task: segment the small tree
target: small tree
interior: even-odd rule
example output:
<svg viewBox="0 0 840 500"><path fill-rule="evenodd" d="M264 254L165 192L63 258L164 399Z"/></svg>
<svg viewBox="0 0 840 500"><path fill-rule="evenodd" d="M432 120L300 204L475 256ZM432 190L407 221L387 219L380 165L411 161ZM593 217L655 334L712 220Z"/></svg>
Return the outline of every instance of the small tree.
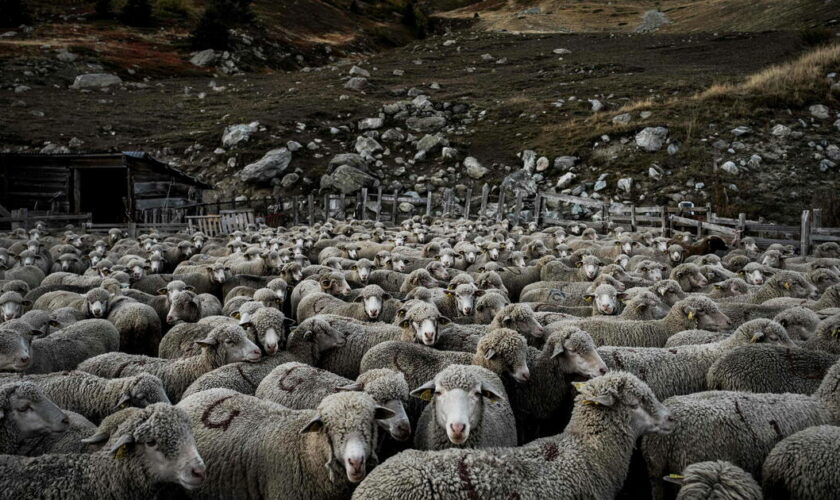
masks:
<svg viewBox="0 0 840 500"><path fill-rule="evenodd" d="M127 0L127 1L120 14L120 20L125 24L133 26L150 26L152 19L152 8L148 0Z"/></svg>

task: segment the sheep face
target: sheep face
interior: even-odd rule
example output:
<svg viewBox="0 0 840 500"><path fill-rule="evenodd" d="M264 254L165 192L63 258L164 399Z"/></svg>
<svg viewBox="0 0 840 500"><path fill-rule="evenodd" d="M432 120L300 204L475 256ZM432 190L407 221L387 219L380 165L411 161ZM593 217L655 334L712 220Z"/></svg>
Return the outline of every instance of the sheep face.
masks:
<svg viewBox="0 0 840 500"><path fill-rule="evenodd" d="M6 419L17 432L19 438L28 438L41 435L65 431L69 425L69 419L34 383L26 381L4 386L0 390L0 420Z"/></svg>
<svg viewBox="0 0 840 500"><path fill-rule="evenodd" d="M371 262L366 259L362 259L353 265L351 269L357 273L358 278L361 283L367 283L371 273L373 266Z"/></svg>
<svg viewBox="0 0 840 500"><path fill-rule="evenodd" d="M580 329L569 326L563 326L549 335L542 352L558 363L562 372L569 375L584 377L588 379L607 374L608 368L598 353L590 335Z"/></svg>
<svg viewBox="0 0 840 500"><path fill-rule="evenodd" d="M437 261L434 261L427 264L425 268L433 278L442 281L446 281L450 279L450 274L442 263Z"/></svg>
<svg viewBox="0 0 840 500"><path fill-rule="evenodd" d="M171 303L166 319L166 323L173 326L184 322L191 323L200 320L200 303L196 295L191 292L182 292L177 294L174 298L170 298Z"/></svg>
<svg viewBox="0 0 840 500"><path fill-rule="evenodd" d="M162 383L156 376L144 373L133 377L133 381L127 387L117 405L117 408L133 407L140 408L144 408L155 403L163 403L170 404Z"/></svg>
<svg viewBox="0 0 840 500"><path fill-rule="evenodd" d="M0 312L3 321L8 321L20 317L23 313L23 308L31 305L31 301L25 300L18 292L9 291L0 295Z"/></svg>
<svg viewBox="0 0 840 500"><path fill-rule="evenodd" d="M323 292L335 296L347 296L351 293L351 289L343 275L337 274L334 273L323 277L318 281Z"/></svg>
<svg viewBox="0 0 840 500"><path fill-rule="evenodd" d="M439 262L445 267L452 267L455 263L455 253L450 249L445 249L437 257Z"/></svg>
<svg viewBox="0 0 840 500"><path fill-rule="evenodd" d="M219 265L214 265L216 266L208 267L207 269L210 275L210 279L212 283L217 284L224 284L227 280L230 272L230 268Z"/></svg>
<svg viewBox="0 0 840 500"><path fill-rule="evenodd" d="M59 257L59 264L61 271L66 272L71 272L76 264L80 261L77 256L70 254L64 254Z"/></svg>
<svg viewBox="0 0 840 500"><path fill-rule="evenodd" d="M685 292L697 291L707 286L708 282L707 278L703 275L698 266L691 264L682 264L673 270L671 278L677 281Z"/></svg>
<svg viewBox="0 0 840 500"><path fill-rule="evenodd" d="M669 311L669 307L655 293L648 291L644 291L637 294L625 303L625 310L635 311L635 317L638 319L644 319L651 320L660 319L666 316Z"/></svg>
<svg viewBox="0 0 840 500"><path fill-rule="evenodd" d="M619 265L622 269L627 270L630 262L630 257L626 254L619 254L613 261L613 263ZM661 273L659 278L661 280ZM651 278L646 278L649 279Z"/></svg>
<svg viewBox="0 0 840 500"><path fill-rule="evenodd" d="M31 361L30 345L31 339L28 332L22 334L11 330L0 330L0 370L23 371L30 367Z"/></svg>
<svg viewBox="0 0 840 500"><path fill-rule="evenodd" d="M641 263L641 265L637 267L637 272L645 279L656 282L662 280L664 267L660 264L647 260Z"/></svg>
<svg viewBox="0 0 840 500"><path fill-rule="evenodd" d="M732 297L747 294L748 289L745 281L738 278L730 278L714 284L714 287L717 292L715 297Z"/></svg>
<svg viewBox="0 0 840 500"><path fill-rule="evenodd" d="M802 276L797 273L781 272L773 276L772 284L782 295L795 298L818 298L819 295L816 287L806 281ZM768 281L768 286L772 283Z"/></svg>
<svg viewBox="0 0 840 500"><path fill-rule="evenodd" d="M374 422L393 417L394 413L390 410L376 404L370 395L358 392L342 392L325 397L317 408L315 417L302 428L301 433L321 433L331 445L332 455L327 465L333 473L342 469L351 483L359 483L366 475L368 462L372 457L373 444L376 438Z"/></svg>
<svg viewBox="0 0 840 500"><path fill-rule="evenodd" d="M821 293L833 285L840 283L840 275L831 269L823 268L822 268L811 271L808 276L808 277L811 282L817 289Z"/></svg>
<svg viewBox="0 0 840 500"><path fill-rule="evenodd" d="M454 298L456 302L456 307L459 313L465 316L469 316L473 313L475 302L475 298L483 295L484 291L478 289L475 285L469 284L463 284L457 286L455 290L445 289L444 293L449 296Z"/></svg>
<svg viewBox="0 0 840 500"><path fill-rule="evenodd" d="M685 255L685 251L682 246L678 245L670 245L667 249L668 258L673 265L678 265L683 262Z"/></svg>
<svg viewBox="0 0 840 500"><path fill-rule="evenodd" d="M240 361L253 362L259 361L261 357L261 351L258 346L249 340L245 332L241 327L232 325L225 325L216 328L204 339L195 342L203 348L213 349L218 353L225 364L232 363Z"/></svg>
<svg viewBox="0 0 840 500"><path fill-rule="evenodd" d="M527 304L513 304L504 307L497 315L494 319L494 323L501 327L511 329L528 337L540 339L545 337L546 332L537 319L532 309Z"/></svg>
<svg viewBox="0 0 840 500"><path fill-rule="evenodd" d="M497 374L508 373L516 382L525 383L530 379L530 373L527 363L527 342L525 338L512 330L500 329L491 332L484 336L479 343L477 351L478 355L483 357L482 365Z"/></svg>
<svg viewBox="0 0 840 500"><path fill-rule="evenodd" d="M373 320L377 319L383 309L383 302L391 298L389 294L385 293L383 289L376 285L370 285L361 290L360 295L354 300L357 302L362 302L366 316Z"/></svg>
<svg viewBox="0 0 840 500"><path fill-rule="evenodd" d="M379 404L393 413L393 417L377 420L379 427L388 432L396 441L407 441L411 435L411 425L408 417L405 411L403 401L399 399L393 399Z"/></svg>
<svg viewBox="0 0 840 500"><path fill-rule="evenodd" d="M157 256L149 259L145 264L145 269L147 269L150 274L159 274L163 273L165 261L161 257Z"/></svg>
<svg viewBox="0 0 840 500"><path fill-rule="evenodd" d="M687 329L699 329L715 331L725 330L729 326L730 322L728 317L720 311L714 301L705 297L693 297L676 304L672 309L672 313L682 315Z"/></svg>
<svg viewBox="0 0 840 500"><path fill-rule="evenodd" d="M609 285L600 285L592 292L584 294L584 299L588 302L593 303L595 309L599 314L608 315L614 315L619 313L621 308L619 300L623 299L627 296L623 292L619 293L615 288Z"/></svg>
<svg viewBox="0 0 840 500"><path fill-rule="evenodd" d="M107 315L109 308L110 294L105 290L101 288L97 288L87 292L85 296L85 308L89 315L94 318L102 318Z"/></svg>
<svg viewBox="0 0 840 500"><path fill-rule="evenodd" d="M434 305L423 302L415 304L405 312L404 319L400 322L400 326L404 329L410 330L411 338L425 345L433 345L437 342L438 336L438 326L449 324L450 320L439 313Z"/></svg>
<svg viewBox="0 0 840 500"><path fill-rule="evenodd" d="M495 293L488 293L479 298L476 302L474 319L477 324L489 324L498 313L507 305L508 301L503 295L493 292Z"/></svg>
<svg viewBox="0 0 840 500"><path fill-rule="evenodd" d="M577 263L577 267L581 269L582 277L589 281L594 280L600 272L601 262L596 256L586 255Z"/></svg>
<svg viewBox="0 0 840 500"><path fill-rule="evenodd" d="M314 343L319 352L326 352L330 350L344 346L346 342L345 336L327 322L316 317L305 320L297 328L294 333L299 333L304 341Z"/></svg>
<svg viewBox="0 0 840 500"><path fill-rule="evenodd" d="M667 434L673 430L674 422L670 412L655 396L649 387L635 376L624 372L613 372L584 383L574 384L580 393L575 399L576 405L591 406L597 411L623 412L627 415L631 430L636 435L651 433Z"/></svg>
<svg viewBox="0 0 840 500"><path fill-rule="evenodd" d="M769 267L776 268L784 268L784 258L780 252L771 250L766 252L761 261L761 264Z"/></svg>

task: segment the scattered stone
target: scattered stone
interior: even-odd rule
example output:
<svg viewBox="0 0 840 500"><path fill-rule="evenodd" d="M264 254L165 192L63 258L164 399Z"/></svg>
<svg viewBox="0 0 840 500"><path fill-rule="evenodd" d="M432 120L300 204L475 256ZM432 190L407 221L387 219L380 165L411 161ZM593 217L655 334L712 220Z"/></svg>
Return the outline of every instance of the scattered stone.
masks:
<svg viewBox="0 0 840 500"><path fill-rule="evenodd" d="M661 148L668 134L668 129L664 127L646 127L635 136L636 145L646 151L651 152L659 151Z"/></svg>
<svg viewBox="0 0 840 500"><path fill-rule="evenodd" d="M302 145L298 142L293 140L289 140L291 141L288 141L286 146L290 151L295 152L301 149Z"/></svg>
<svg viewBox="0 0 840 500"><path fill-rule="evenodd" d="M601 111L604 107L603 103L600 100L596 99L590 99L589 102L590 102L592 111L597 113L597 112Z"/></svg>
<svg viewBox="0 0 840 500"><path fill-rule="evenodd" d="M47 143L40 151L41 154L66 154L71 152L70 149L65 146L60 145L52 143Z"/></svg>
<svg viewBox="0 0 840 500"><path fill-rule="evenodd" d="M285 175L281 181L281 186L285 188L291 187L297 183L300 179L300 175L294 172Z"/></svg>
<svg viewBox="0 0 840 500"><path fill-rule="evenodd" d="M406 127L417 132L433 132L440 129L446 125L446 119L441 116L431 116L422 118L414 117L408 118L406 121Z"/></svg>
<svg viewBox="0 0 840 500"><path fill-rule="evenodd" d="M341 165L349 165L355 168L363 170L367 168L367 163L361 155L353 153L336 154L330 161L328 170L331 171Z"/></svg>
<svg viewBox="0 0 840 500"><path fill-rule="evenodd" d="M732 175L736 175L739 173L739 169L737 165L733 162L731 161L727 161L721 166L721 170L722 170L727 173Z"/></svg>
<svg viewBox="0 0 840 500"><path fill-rule="evenodd" d="M535 195L538 189L535 179L531 175L529 171L525 169L520 169L505 177L502 183L502 188L505 188L511 191L514 195L521 194L525 197Z"/></svg>
<svg viewBox="0 0 840 500"><path fill-rule="evenodd" d="M405 137L403 133L396 129L387 129L381 136L381 140L388 142L399 142L404 141Z"/></svg>
<svg viewBox="0 0 840 500"><path fill-rule="evenodd" d="M122 83L122 81L117 75L106 73L91 73L77 76L70 88L78 89L101 88L107 87L113 85L118 85Z"/></svg>
<svg viewBox="0 0 840 500"><path fill-rule="evenodd" d="M400 69L396 69L392 71L393 76L403 76L405 72L403 72L405 71Z"/></svg>
<svg viewBox="0 0 840 500"><path fill-rule="evenodd" d="M456 40L445 40L442 45L445 47L448 47L456 44L457 43Z"/></svg>
<svg viewBox="0 0 840 500"><path fill-rule="evenodd" d="M269 151L259 160L244 167L238 176L245 182L267 182L284 172L289 165L292 159L292 152L285 147Z"/></svg>
<svg viewBox="0 0 840 500"><path fill-rule="evenodd" d="M401 202L398 206L399 210L404 213L409 213L413 211L414 207L415 206L411 203L407 202Z"/></svg>
<svg viewBox="0 0 840 500"><path fill-rule="evenodd" d="M448 147L444 147L442 148L441 157L443 159L456 159L457 157L457 150L456 148Z"/></svg>
<svg viewBox="0 0 840 500"><path fill-rule="evenodd" d="M648 174L650 178L657 180L661 180L662 178L662 172L657 168L653 166L651 166L650 168L649 166Z"/></svg>
<svg viewBox="0 0 840 500"><path fill-rule="evenodd" d="M523 168L531 173L534 170L537 157L535 151L531 150L526 150L521 153L521 158L523 162Z"/></svg>
<svg viewBox="0 0 840 500"><path fill-rule="evenodd" d="M604 180L598 180L595 184L593 188L594 191L597 192L602 190L606 188L608 183Z"/></svg>
<svg viewBox="0 0 840 500"><path fill-rule="evenodd" d="M77 55L70 52L64 49L57 54L56 58L61 61L69 63L75 61L78 57Z"/></svg>
<svg viewBox="0 0 840 500"><path fill-rule="evenodd" d="M362 136L358 136L355 145L355 150L363 157L372 157L376 153L383 150L383 147L373 138Z"/></svg>
<svg viewBox="0 0 840 500"><path fill-rule="evenodd" d="M667 150L668 154L672 156L677 154L679 151L679 145L675 143L672 143L668 145Z"/></svg>
<svg viewBox="0 0 840 500"><path fill-rule="evenodd" d="M629 177L625 177L618 180L617 184L617 188L627 193L630 193L633 183L633 179Z"/></svg>
<svg viewBox="0 0 840 500"><path fill-rule="evenodd" d="M208 49L194 53L191 59L190 58L190 63L196 66L201 67L205 67L210 66L214 64L218 57L217 53L212 49Z"/></svg>
<svg viewBox="0 0 840 500"><path fill-rule="evenodd" d="M358 124L359 130L372 130L380 128L384 125L384 119L380 117L376 117L372 118L368 118L361 120Z"/></svg>
<svg viewBox="0 0 840 500"><path fill-rule="evenodd" d="M782 138L788 137L791 133L791 129L783 124L778 124L773 127L771 131L771 135Z"/></svg>
<svg viewBox="0 0 840 500"><path fill-rule="evenodd" d="M417 147L418 152L424 152L424 153L432 151L439 147L443 145L443 138L438 135L433 135L427 134L417 142L416 149Z"/></svg>
<svg viewBox="0 0 840 500"><path fill-rule="evenodd" d="M31 90L31 87L24 85L16 85L14 88L14 92L17 93L22 93Z"/></svg>
<svg viewBox="0 0 840 500"><path fill-rule="evenodd" d="M491 54L487 53L481 55L481 59L485 61L492 61L494 58Z"/></svg>
<svg viewBox="0 0 840 500"><path fill-rule="evenodd" d="M483 177L488 173L488 169L482 165L476 158L472 157L468 157L464 159L463 164L464 167L468 176L474 179L479 179Z"/></svg>
<svg viewBox="0 0 840 500"><path fill-rule="evenodd" d="M550 165L550 162L548 158L544 156L541 157L536 160L536 166L535 168L537 172L542 172L548 169Z"/></svg>
<svg viewBox="0 0 840 500"><path fill-rule="evenodd" d="M259 122L255 121L248 124L239 124L226 127L223 133L222 142L223 146L230 147L243 141L247 141L253 133L257 131L259 126Z"/></svg>
<svg viewBox="0 0 840 500"><path fill-rule="evenodd" d="M577 176L571 172L567 172L559 178L556 184L556 188L561 189L568 188Z"/></svg>
<svg viewBox="0 0 840 500"><path fill-rule="evenodd" d="M836 163L828 159L824 159L820 161L819 168L821 172L825 172L836 167Z"/></svg>
<svg viewBox="0 0 840 500"><path fill-rule="evenodd" d="M840 148L836 145L829 145L825 151L828 158L834 161L840 161Z"/></svg>
<svg viewBox="0 0 840 500"><path fill-rule="evenodd" d="M565 55L573 53L568 49L562 48L561 48L560 48L552 50L553 54L558 55Z"/></svg>
<svg viewBox="0 0 840 500"><path fill-rule="evenodd" d="M321 187L330 187L338 190L346 194L357 192L362 188L375 186L378 182L375 178L355 168L348 165L341 165L330 175L322 176Z"/></svg>
<svg viewBox="0 0 840 500"><path fill-rule="evenodd" d="M731 130L732 134L738 137L749 134L752 131L750 127L746 126L739 126Z"/></svg>
<svg viewBox="0 0 840 500"><path fill-rule="evenodd" d="M353 76L357 76L367 78L371 77L370 76L370 72L358 66L354 65L355 66L352 66L349 72L349 75Z"/></svg>
<svg viewBox="0 0 840 500"><path fill-rule="evenodd" d="M653 113L650 111L642 111L640 114L640 118L644 120L649 118L651 117Z"/></svg>
<svg viewBox="0 0 840 500"><path fill-rule="evenodd" d="M623 113L613 117L612 122L615 124L628 124L632 119L632 115L629 113Z"/></svg>
<svg viewBox="0 0 840 500"><path fill-rule="evenodd" d="M80 148L84 143L85 142L76 137L72 137L68 143L69 148Z"/></svg>
<svg viewBox="0 0 840 500"><path fill-rule="evenodd" d="M824 120L830 118L830 112L828 107L824 105L820 104L816 104L809 107L810 114L814 117L818 119Z"/></svg>
<svg viewBox="0 0 840 500"><path fill-rule="evenodd" d="M344 88L349 90L362 91L369 87L369 82L367 78L361 77L352 77L345 83Z"/></svg>

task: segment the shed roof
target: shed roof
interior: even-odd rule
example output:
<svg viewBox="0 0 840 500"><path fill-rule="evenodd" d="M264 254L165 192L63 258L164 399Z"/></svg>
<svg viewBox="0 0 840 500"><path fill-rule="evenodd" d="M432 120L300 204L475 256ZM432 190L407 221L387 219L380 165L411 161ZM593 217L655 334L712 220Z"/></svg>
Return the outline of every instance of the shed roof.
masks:
<svg viewBox="0 0 840 500"><path fill-rule="evenodd" d="M213 186L159 160L145 152L131 151L126 151L118 153L77 153L55 154L29 153L0 153L0 160L16 160L25 162L20 167L33 166L38 164L38 160L49 160L53 162L57 160L93 160L100 159L105 160L109 159L118 160L129 169L134 161L142 162L143 166L156 173L170 177L182 183L206 189L213 189Z"/></svg>

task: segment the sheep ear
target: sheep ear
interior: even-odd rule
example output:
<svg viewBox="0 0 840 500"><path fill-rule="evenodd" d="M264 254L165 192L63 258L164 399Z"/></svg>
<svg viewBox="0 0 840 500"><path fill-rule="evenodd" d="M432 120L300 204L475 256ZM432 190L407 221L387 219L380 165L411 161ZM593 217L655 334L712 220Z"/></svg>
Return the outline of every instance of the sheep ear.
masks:
<svg viewBox="0 0 840 500"><path fill-rule="evenodd" d="M365 298L363 295L359 295L352 301L355 302L363 302Z"/></svg>
<svg viewBox="0 0 840 500"><path fill-rule="evenodd" d="M718 290L722 289L722 285L719 283L715 283L714 285L713 283L713 288L717 289Z"/></svg>
<svg viewBox="0 0 840 500"><path fill-rule="evenodd" d="M123 409L128 407L131 400L130 395L127 394L122 396L122 397L115 407L115 411Z"/></svg>
<svg viewBox="0 0 840 500"><path fill-rule="evenodd" d="M87 438L81 439L80 443L89 444L96 444L106 442L110 438L110 434L102 431L98 431L91 436Z"/></svg>
<svg viewBox="0 0 840 500"><path fill-rule="evenodd" d="M486 360L490 360L494 358L496 355L497 354L495 350L491 348L486 351L484 357Z"/></svg>
<svg viewBox="0 0 840 500"><path fill-rule="evenodd" d="M785 289L789 290L791 287L791 283L789 282L784 282L783 285Z"/></svg>
<svg viewBox="0 0 840 500"><path fill-rule="evenodd" d="M585 302L592 302L594 299L594 294L585 294L584 297L583 296Z"/></svg>
<svg viewBox="0 0 840 500"><path fill-rule="evenodd" d="M578 261L576 264L576 268L577 266L578 268L582 267L583 263L582 261Z"/></svg>
<svg viewBox="0 0 840 500"><path fill-rule="evenodd" d="M443 325L447 325L451 324L451 320L448 317L442 316L441 315L438 319L438 324Z"/></svg>
<svg viewBox="0 0 840 500"><path fill-rule="evenodd" d="M231 313L230 312L230 317L234 318L235 319L240 319L241 315L239 311L235 311Z"/></svg>
<svg viewBox="0 0 840 500"><path fill-rule="evenodd" d="M359 382L355 382L342 386L336 387L335 390L337 392L345 391L354 392L362 391L364 389L364 385Z"/></svg>
<svg viewBox="0 0 840 500"><path fill-rule="evenodd" d="M489 384L483 383L481 385L481 393L483 397L488 399L489 402L494 403L502 399L502 396L492 387Z"/></svg>
<svg viewBox="0 0 840 500"><path fill-rule="evenodd" d="M195 343L201 346L206 347L212 347L218 344L217 340L211 337L208 337L203 339L195 341Z"/></svg>
<svg viewBox="0 0 840 500"><path fill-rule="evenodd" d="M127 450L127 446L134 443L134 438L130 435L121 435L113 444L108 452L114 454L116 458L123 458Z"/></svg>
<svg viewBox="0 0 840 500"><path fill-rule="evenodd" d="M410 324L410 321L407 319L402 319L404 320L400 321L399 326L403 328L407 328ZM401 312L404 314L405 314L405 312Z"/></svg>
<svg viewBox="0 0 840 500"><path fill-rule="evenodd" d="M239 326L245 329L250 328L254 326L252 322L250 321L246 321L248 322L241 322L240 321Z"/></svg>
<svg viewBox="0 0 840 500"><path fill-rule="evenodd" d="M475 292L475 296L479 297L484 295L485 293L485 291L483 290L478 290Z"/></svg>
<svg viewBox="0 0 840 500"><path fill-rule="evenodd" d="M682 486L684 483L685 477L679 474L670 474L663 477L662 480L668 482Z"/></svg>
<svg viewBox="0 0 840 500"><path fill-rule="evenodd" d="M318 432L322 430L324 426L324 424L320 416L321 415L317 415L300 430L300 434L304 434L308 432Z"/></svg>
<svg viewBox="0 0 840 500"><path fill-rule="evenodd" d="M580 402L585 405L591 405L611 407L616 403L616 399L615 394L611 392L606 392L608 393L587 397Z"/></svg>
<svg viewBox="0 0 840 500"><path fill-rule="evenodd" d="M563 342L558 342L554 347L551 357L553 359L562 354L565 352L565 348L562 343Z"/></svg>
<svg viewBox="0 0 840 500"><path fill-rule="evenodd" d="M383 301L385 300L389 300L393 298L390 294L386 293L384 293L382 297Z"/></svg>
<svg viewBox="0 0 840 500"><path fill-rule="evenodd" d="M696 317L696 312L694 308L690 306L686 306L682 309L686 315L687 319L692 320Z"/></svg>
<svg viewBox="0 0 840 500"><path fill-rule="evenodd" d="M424 401L430 401L433 397L435 388L435 384L434 380L431 380L422 385L411 392L410 395Z"/></svg>
<svg viewBox="0 0 840 500"><path fill-rule="evenodd" d="M28 300L23 300L22 302L21 300L21 305L28 307L32 305L32 302Z"/></svg>
<svg viewBox="0 0 840 500"><path fill-rule="evenodd" d="M297 323L293 318L286 318L284 317L283 321L285 325L289 326L293 325Z"/></svg>
<svg viewBox="0 0 840 500"><path fill-rule="evenodd" d="M192 292L194 292L196 287L189 285L185 287L185 290Z"/></svg>
<svg viewBox="0 0 840 500"><path fill-rule="evenodd" d="M448 296L452 296L455 294L454 289L450 288L448 288L443 290L444 294Z"/></svg>
<svg viewBox="0 0 840 500"><path fill-rule="evenodd" d="M168 294L168 290L165 288L161 288L157 290L157 294L160 295L166 295Z"/></svg>
<svg viewBox="0 0 840 500"><path fill-rule="evenodd" d="M396 414L395 412L385 407L377 405L374 412L374 419L379 420L386 420L395 416Z"/></svg>
<svg viewBox="0 0 840 500"><path fill-rule="evenodd" d="M58 328L62 326L60 322L56 321L58 320L51 319L48 324L49 324L49 326L56 328Z"/></svg>

